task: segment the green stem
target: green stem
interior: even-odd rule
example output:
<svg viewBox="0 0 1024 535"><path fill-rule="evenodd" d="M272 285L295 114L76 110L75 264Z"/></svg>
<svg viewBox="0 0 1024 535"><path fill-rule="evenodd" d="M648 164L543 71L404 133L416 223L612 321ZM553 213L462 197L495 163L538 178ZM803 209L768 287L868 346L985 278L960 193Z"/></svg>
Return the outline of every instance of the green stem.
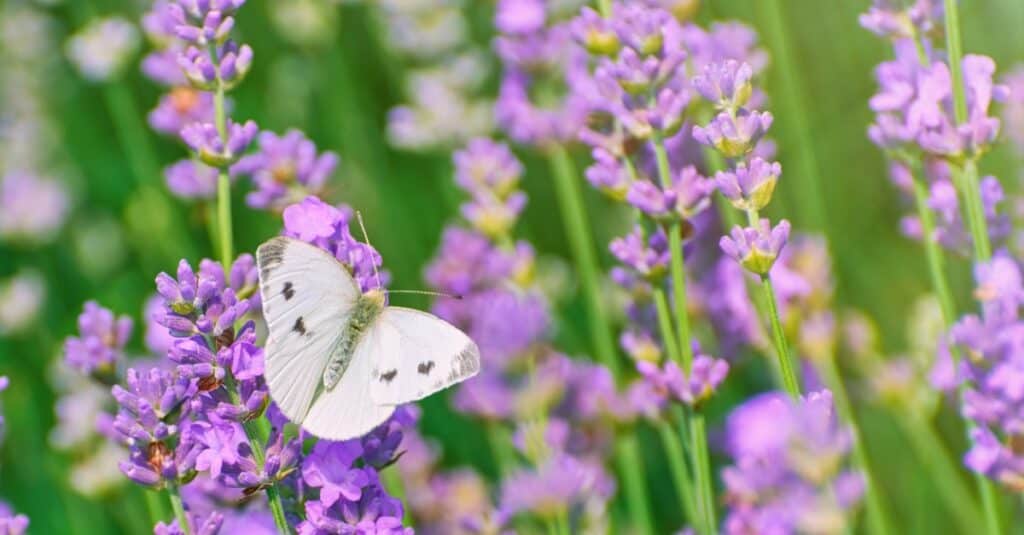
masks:
<svg viewBox="0 0 1024 535"><path fill-rule="evenodd" d="M959 533L972 533L978 529L978 520L982 515L976 500L959 474L962 467L953 463L949 452L943 447L941 438L935 430L914 411L909 410L898 419L918 457L927 470L932 479L941 498L959 526Z"/></svg>
<svg viewBox="0 0 1024 535"><path fill-rule="evenodd" d="M649 501L645 484L645 478L643 465L636 436L633 432L628 432L619 436L616 442L617 449L616 456L616 461L630 515L636 533L647 535L655 533Z"/></svg>
<svg viewBox="0 0 1024 535"><path fill-rule="evenodd" d="M596 0L596 6L602 17L609 17L611 14L611 0Z"/></svg>
<svg viewBox="0 0 1024 535"><path fill-rule="evenodd" d="M826 232L829 226L824 208L825 202L819 179L817 158L814 147L818 145L813 138L814 134L806 107L812 100L805 97L805 92L798 79L794 48L790 42L790 32L786 32L782 6L789 3L782 0L763 0L754 3L763 10L764 30L765 39L771 50L773 59L778 68L779 76L779 91L772 94L779 99L780 116L791 122L791 128L784 128L795 136L796 144L794 152L799 163L800 172L788 176L798 183L792 190L806 192L802 199L806 199L797 205L806 211L807 220L813 228Z"/></svg>
<svg viewBox="0 0 1024 535"><path fill-rule="evenodd" d="M915 169L911 169L914 192L915 203L922 230L923 240L933 289L938 298L945 325L952 325L956 320L955 306L944 268L944 256L936 239L934 215L928 204L928 193L926 185Z"/></svg>
<svg viewBox="0 0 1024 535"><path fill-rule="evenodd" d="M176 518L180 529L186 535L191 535L191 528L184 507L178 486L175 484L169 484L167 488L175 518Z"/></svg>
<svg viewBox="0 0 1024 535"><path fill-rule="evenodd" d="M287 521L282 501L278 489L276 485L271 485L266 488L268 501L276 527L279 533L286 534L292 533Z"/></svg>
<svg viewBox="0 0 1024 535"><path fill-rule="evenodd" d="M218 177L217 198L217 212L218 216L217 229L219 233L219 245L221 262L225 270L229 270L233 259L233 233L231 211L231 202L230 181L226 170L221 169ZM223 86L220 85L214 95L215 121L216 127L224 143L227 143L225 98Z"/></svg>
<svg viewBox="0 0 1024 535"><path fill-rule="evenodd" d="M218 177L217 198L217 228L219 235L219 245L221 262L225 270L229 270L233 260L233 238L232 227L230 181L227 172L221 171Z"/></svg>
<svg viewBox="0 0 1024 535"><path fill-rule="evenodd" d="M588 308L589 331L593 348L600 362L608 368L614 378L619 378L621 370L617 358L612 334L606 314L604 300L602 296L600 269L594 249L594 240L586 214L574 164L569 154L564 147L557 145L550 148L548 154L550 167L554 180L557 198L570 247L573 255Z"/></svg>
<svg viewBox="0 0 1024 535"><path fill-rule="evenodd" d="M882 499L881 490L877 485L869 459L868 452L862 438L859 425L836 362L834 357L830 355L822 364L825 379L832 392L834 403L841 417L850 425L853 441L853 459L862 472L866 486L865 498L866 502L866 511L870 533L878 535L887 535L893 532L890 528L891 522Z"/></svg>
<svg viewBox="0 0 1024 535"><path fill-rule="evenodd" d="M979 175L975 158L969 158L959 172L962 189L967 207L968 222L974 245L976 261L988 261L992 255L992 249L980 191Z"/></svg>
<svg viewBox="0 0 1024 535"><path fill-rule="evenodd" d="M962 45L959 21L958 4L957 0L944 0L945 26L947 50L953 93L954 114L957 124L963 124L967 119L967 112L966 101L962 71Z"/></svg>
<svg viewBox="0 0 1024 535"><path fill-rule="evenodd" d="M405 504L406 501L406 488L399 471L396 466L389 466L379 472L388 494ZM403 525L409 527L413 526L412 512L410 507L404 507Z"/></svg>
<svg viewBox="0 0 1024 535"><path fill-rule="evenodd" d="M685 373L690 374L694 357L687 305L687 289L681 230L681 223L675 222L669 225L668 232L670 255L670 266L678 345L679 351L673 355ZM697 490L696 507L698 515L695 519L700 533L705 534L715 533L714 492L707 449L707 438L702 414L696 413L689 418L692 445L691 450L692 460L696 474L695 483ZM670 188L672 181L667 152L663 140L657 136L654 140L654 147L660 182L663 188Z"/></svg>
<svg viewBox="0 0 1024 535"><path fill-rule="evenodd" d="M686 453L678 432L670 422L660 422L657 427L669 465L674 484L679 493L680 502L687 521L698 524L701 517L698 513L693 488L694 484L686 464Z"/></svg>
<svg viewBox="0 0 1024 535"><path fill-rule="evenodd" d="M714 503L713 484L707 442L707 434L704 414L695 412L689 416L690 427L691 451L696 472L696 480L699 491L698 503L700 524L699 532L706 535L712 535L717 533L717 524Z"/></svg>
<svg viewBox="0 0 1024 535"><path fill-rule="evenodd" d="M670 358L674 358L674 356L679 354L679 350L676 338L672 328L671 317L671 313L669 309L668 302L664 289L660 287L655 287L653 294L656 307L659 329L663 343Z"/></svg>
<svg viewBox="0 0 1024 535"><path fill-rule="evenodd" d="M166 512L164 503L157 491L145 488L142 491L147 512L151 525L155 525L156 523L165 519Z"/></svg>
<svg viewBox="0 0 1024 535"><path fill-rule="evenodd" d="M779 369L785 390L794 398L799 398L801 391L799 381L794 366L784 331L779 316L776 297L769 275L761 275L761 284L764 291L765 300L768 305L768 312L774 344L779 364Z"/></svg>

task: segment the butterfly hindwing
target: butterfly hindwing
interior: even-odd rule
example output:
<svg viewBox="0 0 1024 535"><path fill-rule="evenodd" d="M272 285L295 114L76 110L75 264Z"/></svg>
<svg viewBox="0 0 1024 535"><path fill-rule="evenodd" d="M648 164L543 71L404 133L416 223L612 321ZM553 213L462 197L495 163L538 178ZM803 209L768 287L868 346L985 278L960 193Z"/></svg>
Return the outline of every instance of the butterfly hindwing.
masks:
<svg viewBox="0 0 1024 535"><path fill-rule="evenodd" d="M385 421L396 408L392 405L382 405L375 402L370 393L371 384L370 377L374 356L386 351L386 346L392 343L387 329L382 329L379 322L374 324L366 331L353 352L346 371L335 386L329 390L321 390L301 424L303 428L314 435L329 440L346 440L364 435Z"/></svg>
<svg viewBox="0 0 1024 535"><path fill-rule="evenodd" d="M480 354L476 344L463 332L441 319L422 311L400 307L386 307L378 319L375 328L383 342L373 352L374 359L370 379L371 386L370 393L375 403L392 406L420 399L476 374L480 368Z"/></svg>
<svg viewBox="0 0 1024 535"><path fill-rule="evenodd" d="M333 348L337 345L341 330L360 294L358 286L346 269L329 253L299 240L279 237L266 242L258 248L257 256L260 272L263 311L269 331L265 357L265 375L272 397L284 414L293 421L301 423L307 416Z"/></svg>

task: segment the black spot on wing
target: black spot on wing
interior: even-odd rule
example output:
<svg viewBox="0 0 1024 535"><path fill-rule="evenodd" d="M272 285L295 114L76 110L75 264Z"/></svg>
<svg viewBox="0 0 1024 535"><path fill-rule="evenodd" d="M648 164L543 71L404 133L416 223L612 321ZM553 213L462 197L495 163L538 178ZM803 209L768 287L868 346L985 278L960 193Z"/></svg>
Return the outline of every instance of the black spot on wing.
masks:
<svg viewBox="0 0 1024 535"><path fill-rule="evenodd" d="M306 329L304 325L303 319L301 316L297 318L295 323L293 327L293 331L297 332L301 335L306 334Z"/></svg>
<svg viewBox="0 0 1024 535"><path fill-rule="evenodd" d="M381 381L389 383L397 376L397 369L393 369L389 371L381 374L380 377Z"/></svg>
<svg viewBox="0 0 1024 535"><path fill-rule="evenodd" d="M294 296L295 292L292 282L285 282L282 290L282 294L286 300L290 300Z"/></svg>
<svg viewBox="0 0 1024 535"><path fill-rule="evenodd" d="M435 365L433 361L425 361L427 362L422 362L418 364L417 370L419 374L424 375L429 375L434 366Z"/></svg>

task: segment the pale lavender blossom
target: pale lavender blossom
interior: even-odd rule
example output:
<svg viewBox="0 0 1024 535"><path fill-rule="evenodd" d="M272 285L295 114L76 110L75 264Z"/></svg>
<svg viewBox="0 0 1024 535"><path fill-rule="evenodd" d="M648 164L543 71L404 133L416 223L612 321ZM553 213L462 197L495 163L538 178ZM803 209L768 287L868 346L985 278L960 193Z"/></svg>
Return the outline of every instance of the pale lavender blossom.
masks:
<svg viewBox="0 0 1024 535"><path fill-rule="evenodd" d="M745 110L733 115L723 112L719 114L706 126L695 126L693 130L693 137L702 144L713 147L730 159L742 157L750 153L771 126L773 118L769 112L749 111Z"/></svg>
<svg viewBox="0 0 1024 535"><path fill-rule="evenodd" d="M19 514L15 514L13 510L5 503L0 500L0 533L7 535L24 535L27 531L29 524L29 520L27 516Z"/></svg>
<svg viewBox="0 0 1024 535"><path fill-rule="evenodd" d="M768 274L778 257L788 238L790 230L789 221L783 220L773 228L767 219L761 219L756 227L742 228L738 226L733 228L729 235L721 238L720 245L722 251L752 273L764 276Z"/></svg>
<svg viewBox="0 0 1024 535"><path fill-rule="evenodd" d="M703 72L695 77L692 82L695 89L706 99L719 109L726 110L736 110L746 105L750 99L753 88L750 81L753 76L753 70L750 65L733 60L728 60L722 63L713 63L705 65Z"/></svg>
<svg viewBox="0 0 1024 535"><path fill-rule="evenodd" d="M755 156L749 163L739 162L734 169L730 170L717 172L715 178L718 189L738 210L761 210L769 203L773 195L781 170L781 165L777 162L768 162Z"/></svg>
<svg viewBox="0 0 1024 535"><path fill-rule="evenodd" d="M626 196L626 201L652 218L671 221L692 218L710 205L710 195L715 189L715 182L700 175L694 166L686 166L672 176L670 186L663 188L650 181L644 180L637 180L631 183Z"/></svg>

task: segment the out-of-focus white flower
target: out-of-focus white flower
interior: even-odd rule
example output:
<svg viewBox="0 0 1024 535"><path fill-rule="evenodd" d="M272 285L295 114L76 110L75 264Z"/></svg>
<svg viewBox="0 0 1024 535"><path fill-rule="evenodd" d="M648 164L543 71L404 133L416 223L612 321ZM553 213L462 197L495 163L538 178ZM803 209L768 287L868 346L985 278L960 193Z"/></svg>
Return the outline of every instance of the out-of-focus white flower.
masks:
<svg viewBox="0 0 1024 535"><path fill-rule="evenodd" d="M6 280L0 280L0 337L19 332L31 325L38 315L47 294L44 279L37 273L33 271L23 271Z"/></svg>

